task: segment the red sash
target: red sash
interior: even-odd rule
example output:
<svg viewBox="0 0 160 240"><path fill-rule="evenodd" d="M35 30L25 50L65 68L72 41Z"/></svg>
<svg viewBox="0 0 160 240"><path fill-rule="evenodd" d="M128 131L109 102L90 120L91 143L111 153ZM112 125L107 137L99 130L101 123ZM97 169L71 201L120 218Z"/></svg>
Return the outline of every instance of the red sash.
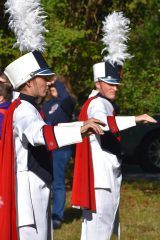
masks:
<svg viewBox="0 0 160 240"><path fill-rule="evenodd" d="M92 158L91 153L90 142L88 137L84 138L82 143L78 143L76 146L76 153L75 160L74 175L73 180L72 195L71 202L72 206L78 206L89 210L96 211L95 193L94 188L94 176ZM120 141L120 137L118 128L115 121L115 116L108 116L107 119L110 130L114 135L116 137L118 141ZM96 98L98 96L94 96L94 97L88 99L83 106L79 116L79 121L84 121L88 119L87 112L88 106L92 100Z"/></svg>
<svg viewBox="0 0 160 240"><path fill-rule="evenodd" d="M76 146L76 153L75 160L74 173L73 182L72 193L72 197L71 202L72 206L79 206L82 208L88 209L94 211L96 211L95 195L94 186L94 179L93 166L89 138L87 137L85 138L84 138L82 143L78 143ZM91 101L96 98L96 96L88 99L83 106L79 116L79 121L84 121L88 119L87 112L88 106Z"/></svg>
<svg viewBox="0 0 160 240"><path fill-rule="evenodd" d="M13 114L16 107L21 103L20 99L16 99L10 106L5 115L3 123L2 136L1 142L0 161L0 197L1 195L3 201L3 205L0 208L0 239L3 240L18 240L16 221L16 212L15 191L15 184L14 163L14 157L13 136L13 129L12 125L13 121Z"/></svg>

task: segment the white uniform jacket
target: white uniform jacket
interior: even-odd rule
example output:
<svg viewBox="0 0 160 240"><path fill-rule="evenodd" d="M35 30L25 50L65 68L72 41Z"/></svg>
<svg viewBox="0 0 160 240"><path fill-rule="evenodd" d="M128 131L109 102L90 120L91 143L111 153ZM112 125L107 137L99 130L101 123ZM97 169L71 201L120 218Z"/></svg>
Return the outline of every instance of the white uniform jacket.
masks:
<svg viewBox="0 0 160 240"><path fill-rule="evenodd" d="M13 117L13 130L14 138L15 160L15 167L17 198L18 217L17 218L18 224L17 222L18 227L35 224L34 207L34 202L32 198L34 194L34 185L38 189L41 185L48 186L51 180L50 164L48 160L48 153L47 149L52 150L55 148L70 144L77 143L82 141L81 136L79 123L74 126L66 127L62 125L62 126L51 127L46 125L36 107L34 102L34 98L22 94L20 95L21 103L15 110ZM39 203L39 212L41 212L42 207L43 203L43 199ZM49 199L49 188L47 193L45 198ZM47 200L45 204L48 204Z"/></svg>
<svg viewBox="0 0 160 240"><path fill-rule="evenodd" d="M113 174L113 169L118 170L119 172L120 164L120 159L118 159L117 155L113 153L110 149L108 151L107 148L107 144L108 144L107 140L108 136L105 137L105 136L95 135L94 134L90 136L90 141L91 145L92 157L94 172L94 184L95 188L111 188L113 179L112 180ZM107 116L113 116L114 112L114 109L112 105L107 99L100 96L91 101L88 107L87 114L89 119L93 117L98 119L105 123L106 123L106 127L103 129L106 131L105 134L106 135L109 133L109 126L107 120ZM134 116L125 117L117 116L115 119L117 126L119 130L120 131L125 129L136 125ZM94 91L94 95L95 95L99 92ZM93 94L90 95L93 96Z"/></svg>

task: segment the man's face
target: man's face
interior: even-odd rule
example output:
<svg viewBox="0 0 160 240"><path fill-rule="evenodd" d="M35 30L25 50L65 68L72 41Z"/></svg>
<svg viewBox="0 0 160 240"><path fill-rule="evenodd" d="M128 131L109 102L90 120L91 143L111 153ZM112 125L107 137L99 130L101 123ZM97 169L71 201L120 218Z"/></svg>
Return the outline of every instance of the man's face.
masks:
<svg viewBox="0 0 160 240"><path fill-rule="evenodd" d="M36 97L44 97L46 95L48 88L48 84L47 86L48 79L44 77L39 76L35 77L32 81L32 85L33 95Z"/></svg>
<svg viewBox="0 0 160 240"><path fill-rule="evenodd" d="M98 81L97 83L96 81L96 87L99 91L101 95L112 101L113 100L116 98L116 94L118 90L119 85L115 85L106 83L102 81Z"/></svg>
<svg viewBox="0 0 160 240"><path fill-rule="evenodd" d="M56 88L54 87L50 87L50 90L51 96L57 98L58 96L58 92Z"/></svg>

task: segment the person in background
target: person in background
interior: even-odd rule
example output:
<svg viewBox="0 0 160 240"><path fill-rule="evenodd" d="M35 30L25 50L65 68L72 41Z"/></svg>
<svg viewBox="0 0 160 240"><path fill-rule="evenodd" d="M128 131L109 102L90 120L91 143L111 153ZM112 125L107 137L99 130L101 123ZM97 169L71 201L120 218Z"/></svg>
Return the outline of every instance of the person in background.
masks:
<svg viewBox="0 0 160 240"><path fill-rule="evenodd" d="M3 72L3 71L0 70L0 148L1 146L2 129L2 126L5 114L6 114L8 108L9 108L12 98L13 94L12 93L12 88L10 83L7 78ZM0 195L0 207L2 207L4 203L2 198Z"/></svg>
<svg viewBox="0 0 160 240"><path fill-rule="evenodd" d="M8 82L6 77L2 71L0 74L0 138L1 140L2 130L2 125L4 117L4 116L6 113L6 112L10 105L12 98L12 87L10 83Z"/></svg>
<svg viewBox="0 0 160 240"><path fill-rule="evenodd" d="M12 98L12 90L11 86L6 83L0 82L0 138L1 140L2 130L2 125L4 117L4 116L6 113L6 112L10 105Z"/></svg>
<svg viewBox="0 0 160 240"><path fill-rule="evenodd" d="M19 94L19 92L14 90L13 89L11 84L6 76L2 70L0 70L0 83L7 83L9 87L10 86L12 90L12 97L11 101L12 101L17 98L18 98Z"/></svg>
<svg viewBox="0 0 160 240"><path fill-rule="evenodd" d="M73 120L74 109L76 102L76 97L73 93L70 83L68 79L61 75L55 75L51 80L53 84L50 87L44 103L42 107L42 111L44 114L44 119L48 125L49 124L53 126L59 123L65 123L69 122ZM73 146L69 145L59 149L52 151L53 175L53 182L52 186L53 194L53 203L52 212L53 228L56 229L60 227L63 219L65 206L66 196L65 175L67 164L73 154Z"/></svg>

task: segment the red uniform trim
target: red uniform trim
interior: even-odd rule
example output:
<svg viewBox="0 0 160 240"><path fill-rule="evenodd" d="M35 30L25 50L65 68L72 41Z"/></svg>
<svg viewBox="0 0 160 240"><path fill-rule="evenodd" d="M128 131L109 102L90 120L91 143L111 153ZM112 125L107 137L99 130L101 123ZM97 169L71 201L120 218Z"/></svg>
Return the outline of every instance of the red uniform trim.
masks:
<svg viewBox="0 0 160 240"><path fill-rule="evenodd" d="M115 117L113 116L108 116L107 119L110 130L115 136L116 137L118 141L120 141L120 137L119 130L117 126L117 124L115 120Z"/></svg>
<svg viewBox="0 0 160 240"><path fill-rule="evenodd" d="M79 206L82 208L84 208L92 211L96 211L95 191L94 190L94 176L92 159L90 142L88 137L84 138L82 143L78 143L76 146L76 153L74 169L74 173L72 190L71 205L74 206ZM88 119L87 112L88 107L91 101L97 97L97 96L88 99L83 106L80 113L79 117L79 121L84 121Z"/></svg>
<svg viewBox="0 0 160 240"><path fill-rule="evenodd" d="M43 120L45 117L45 115L43 111L40 111L40 114Z"/></svg>
<svg viewBox="0 0 160 240"><path fill-rule="evenodd" d="M49 151L51 151L57 148L58 148L58 146L55 136L54 131L54 127L47 125L46 124L43 128L43 133L46 145L47 145Z"/></svg>
<svg viewBox="0 0 160 240"><path fill-rule="evenodd" d="M18 240L16 213L17 213L16 207L15 190L15 176L14 149L13 128L12 123L13 125L13 114L16 107L21 103L20 99L16 99L10 106L5 115L3 124L2 135L2 139L0 151L0 195L4 204L0 207L0 239L3 240Z"/></svg>

